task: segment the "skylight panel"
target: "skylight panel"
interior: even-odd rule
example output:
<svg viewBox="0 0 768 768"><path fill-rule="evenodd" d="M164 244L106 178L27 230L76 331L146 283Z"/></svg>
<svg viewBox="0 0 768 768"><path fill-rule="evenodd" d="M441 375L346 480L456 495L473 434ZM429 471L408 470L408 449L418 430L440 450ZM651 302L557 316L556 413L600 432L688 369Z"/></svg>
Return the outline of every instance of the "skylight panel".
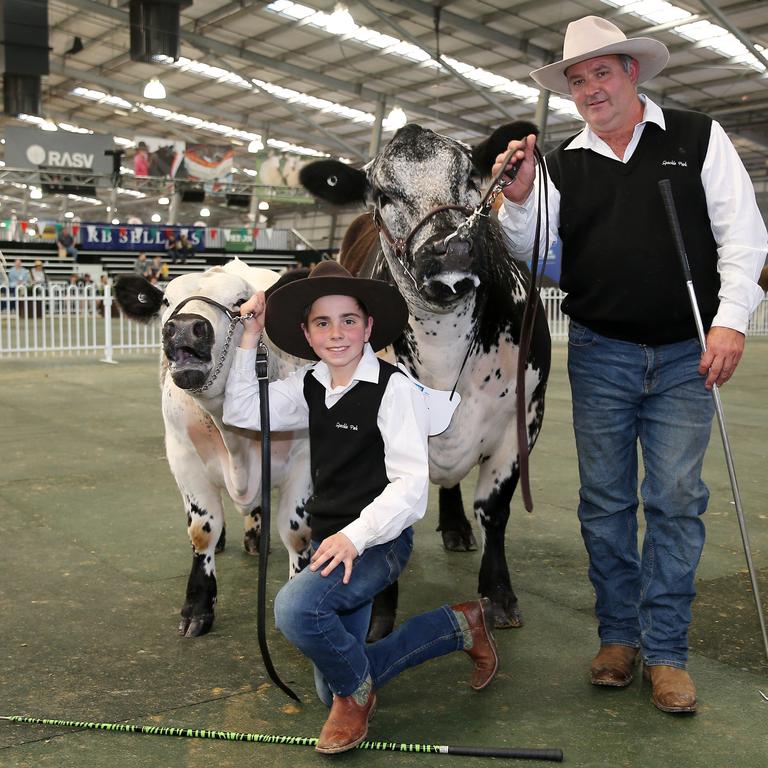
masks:
<svg viewBox="0 0 768 768"><path fill-rule="evenodd" d="M674 27L671 31L686 40L697 43L729 59L733 59L759 72L767 71L765 66L752 55L751 51L728 30L706 19L702 19ZM654 24L661 24L677 21L683 22L693 16L690 12L664 0L602 0L606 4L632 14ZM763 53L766 49L756 45L756 49Z"/></svg>

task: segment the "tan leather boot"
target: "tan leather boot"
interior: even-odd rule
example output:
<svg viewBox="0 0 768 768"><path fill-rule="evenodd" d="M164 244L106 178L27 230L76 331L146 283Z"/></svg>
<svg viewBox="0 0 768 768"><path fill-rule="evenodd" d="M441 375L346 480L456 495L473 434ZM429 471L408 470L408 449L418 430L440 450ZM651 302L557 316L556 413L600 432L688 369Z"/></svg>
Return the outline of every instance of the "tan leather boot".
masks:
<svg viewBox="0 0 768 768"><path fill-rule="evenodd" d="M687 671L676 667L665 665L654 665L652 666L644 666L643 675L645 679L650 680L652 687L652 701L657 708L665 712L676 713L691 713L696 711L697 702L695 685Z"/></svg>
<svg viewBox="0 0 768 768"><path fill-rule="evenodd" d="M373 714L376 704L376 694L371 691L365 704L360 706L352 695L343 697L334 695L329 715L322 729L315 750L324 754L337 754L352 749L365 739L368 729L368 723Z"/></svg>
<svg viewBox="0 0 768 768"><path fill-rule="evenodd" d="M492 680L498 669L499 662L494 640L489 628L493 623L492 605L489 598L452 605L451 610L462 613L465 617L472 636L473 643L472 648L465 651L473 661L474 665L470 686L477 691L484 689Z"/></svg>
<svg viewBox="0 0 768 768"><path fill-rule="evenodd" d="M590 672L590 681L594 686L624 687L630 684L633 679L634 669L638 654L637 648L619 644L607 644L601 646L598 653L591 663Z"/></svg>

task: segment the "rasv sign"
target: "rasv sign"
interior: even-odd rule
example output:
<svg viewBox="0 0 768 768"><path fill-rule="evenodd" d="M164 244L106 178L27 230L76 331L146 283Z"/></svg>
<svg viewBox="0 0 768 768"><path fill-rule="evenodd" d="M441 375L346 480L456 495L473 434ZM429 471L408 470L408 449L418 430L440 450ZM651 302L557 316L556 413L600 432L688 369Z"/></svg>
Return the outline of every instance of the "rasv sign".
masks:
<svg viewBox="0 0 768 768"><path fill-rule="evenodd" d="M46 132L34 127L20 126L5 126L5 162L8 167L19 168L37 168L69 170L86 170L98 174L108 175L112 173L112 158L104 155L105 151L113 148L113 140L111 136L100 134L75 134L62 131Z"/></svg>

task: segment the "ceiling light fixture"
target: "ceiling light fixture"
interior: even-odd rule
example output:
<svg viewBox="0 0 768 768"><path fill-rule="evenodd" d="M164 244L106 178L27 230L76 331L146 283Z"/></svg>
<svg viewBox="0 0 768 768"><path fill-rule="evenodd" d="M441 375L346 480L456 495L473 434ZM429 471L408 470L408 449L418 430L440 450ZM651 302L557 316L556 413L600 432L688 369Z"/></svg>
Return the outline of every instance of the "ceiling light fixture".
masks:
<svg viewBox="0 0 768 768"><path fill-rule="evenodd" d="M170 201L168 197L160 197L157 201L159 205L169 205Z"/></svg>
<svg viewBox="0 0 768 768"><path fill-rule="evenodd" d="M68 219L74 218L74 212L71 211L67 211L64 213L64 217Z"/></svg>
<svg viewBox="0 0 768 768"><path fill-rule="evenodd" d="M155 223L157 223L161 221L161 217L159 213L153 213L151 216L151 221Z"/></svg>
<svg viewBox="0 0 768 768"><path fill-rule="evenodd" d="M202 208L200 211L200 216L205 218L210 216L210 210L207 208Z"/></svg>
<svg viewBox="0 0 768 768"><path fill-rule="evenodd" d="M334 12L329 17L327 21L326 28L330 33L338 35L345 35L353 33L358 27L346 5L342 3L337 3L334 8Z"/></svg>
<svg viewBox="0 0 768 768"><path fill-rule="evenodd" d="M383 129L389 131L395 131L404 126L407 122L407 117L404 111L399 107L394 107L383 122Z"/></svg>
<svg viewBox="0 0 768 768"><path fill-rule="evenodd" d="M40 128L45 131L58 131L58 126L52 120L46 119L39 123Z"/></svg>
<svg viewBox="0 0 768 768"><path fill-rule="evenodd" d="M247 150L250 153L257 153L264 148L264 144L260 138L255 138L248 143Z"/></svg>
<svg viewBox="0 0 768 768"><path fill-rule="evenodd" d="M266 201L260 201L258 204L258 210L264 211L269 210L270 206L268 202Z"/></svg>
<svg viewBox="0 0 768 768"><path fill-rule="evenodd" d="M153 99L157 100L166 98L166 90L165 88L158 78L151 78L145 86L143 93L144 98Z"/></svg>
<svg viewBox="0 0 768 768"><path fill-rule="evenodd" d="M119 225L120 222L118 218L113 218L111 221L112 225Z"/></svg>
<svg viewBox="0 0 768 768"><path fill-rule="evenodd" d="M43 195L42 189L35 187L30 187L30 191L29 195L31 199L37 200L42 199Z"/></svg>

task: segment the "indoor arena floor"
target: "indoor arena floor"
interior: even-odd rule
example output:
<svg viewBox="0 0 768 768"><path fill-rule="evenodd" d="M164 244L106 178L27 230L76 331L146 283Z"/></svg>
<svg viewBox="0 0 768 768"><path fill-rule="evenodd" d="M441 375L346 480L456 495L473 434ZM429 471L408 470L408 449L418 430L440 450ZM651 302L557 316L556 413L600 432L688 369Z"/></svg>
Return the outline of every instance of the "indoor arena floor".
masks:
<svg viewBox="0 0 768 768"><path fill-rule="evenodd" d="M302 698L297 706L268 680L258 651L256 623L257 561L242 550L239 517L228 508L228 549L217 558L219 593L214 631L204 637L186 641L175 633L191 557L179 495L165 459L156 359L148 356L122 358L118 365L104 365L91 358L0 359L0 514L3 520L0 565L0 714L95 722L112 722L297 736L318 736L325 709L315 700L310 665L269 626L269 642L276 667ZM658 766L764 768L768 762L768 673L720 438L715 426L704 470L712 497L706 517L708 538L698 575L689 667L698 687L700 706L696 716L673 716L656 711L640 674L626 690L597 689L589 685L586 671L597 646L592 595L576 517L577 477L563 345L556 344L543 432L531 459L535 513L527 514L516 496L506 536L508 562L524 615L525 627L496 633L502 663L497 680L482 694L469 689L470 660L459 652L406 672L380 692L379 708L369 730L370 739L403 743L562 749L568 766ZM79 730L0 721L0 764L6 768L65 768L315 766L331 761L305 746L245 743ZM768 608L768 416L765 398L768 339L750 339L739 371L722 395L764 605ZM436 491L426 519L417 525L415 552L401 583L401 617L474 596L480 554L444 552L436 532ZM357 751L334 759L348 766L480 766L491 762L483 758ZM287 558L275 536L268 583L271 598L287 575ZM471 477L464 485L465 502L471 503Z"/></svg>

